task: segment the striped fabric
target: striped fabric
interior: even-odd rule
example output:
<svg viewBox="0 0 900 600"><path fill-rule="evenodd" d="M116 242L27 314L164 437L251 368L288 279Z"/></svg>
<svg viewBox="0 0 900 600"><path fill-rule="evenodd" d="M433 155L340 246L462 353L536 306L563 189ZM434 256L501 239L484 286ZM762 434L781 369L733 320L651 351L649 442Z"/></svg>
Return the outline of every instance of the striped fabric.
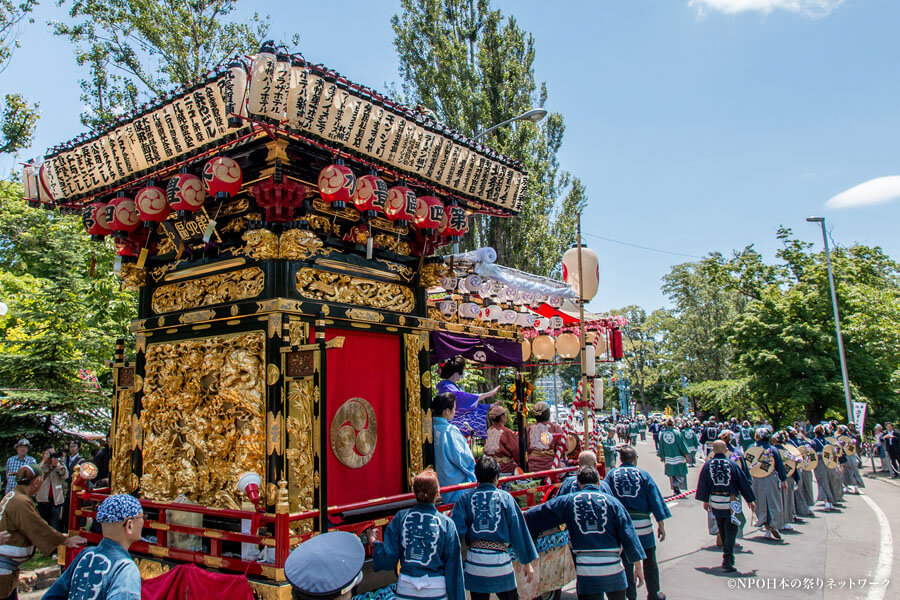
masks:
<svg viewBox="0 0 900 600"><path fill-rule="evenodd" d="M412 577L404 574L400 574L397 584L395 597L399 599L408 600L424 599L433 600L439 600L447 597L445 580L443 576L430 576L426 575L418 577Z"/></svg>
<svg viewBox="0 0 900 600"><path fill-rule="evenodd" d="M665 457L665 464L686 464L686 459L682 456L677 456L673 457Z"/></svg>
<svg viewBox="0 0 900 600"><path fill-rule="evenodd" d="M612 549L584 550L573 551L577 575L580 585L582 578L602 580L604 579L611 580L624 574L624 567L620 557L622 547Z"/></svg>
<svg viewBox="0 0 900 600"><path fill-rule="evenodd" d="M516 585L514 571L510 555L506 552L477 548L469 548L464 565L464 571L467 589L482 589L498 580L503 580L506 585L505 589L515 589ZM485 580L495 580L493 582Z"/></svg>
<svg viewBox="0 0 900 600"><path fill-rule="evenodd" d="M643 517L638 517L633 515L633 524L639 539L648 535L652 537L653 533L653 529L652 522L649 516Z"/></svg>
<svg viewBox="0 0 900 600"><path fill-rule="evenodd" d="M730 495L716 494L712 493L714 494L710 494L709 501L711 508L718 510L731 510L730 503L731 499Z"/></svg>

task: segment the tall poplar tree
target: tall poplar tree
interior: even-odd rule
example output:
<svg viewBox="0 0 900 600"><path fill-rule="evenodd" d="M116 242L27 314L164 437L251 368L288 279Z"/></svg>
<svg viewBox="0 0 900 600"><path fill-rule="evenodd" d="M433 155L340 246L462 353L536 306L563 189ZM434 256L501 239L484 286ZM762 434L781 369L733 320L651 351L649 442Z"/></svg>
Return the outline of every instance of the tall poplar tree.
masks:
<svg viewBox="0 0 900 600"><path fill-rule="evenodd" d="M409 103L417 103L432 111L439 120L467 135L473 135L491 126L519 115L532 108L544 106L548 98L547 86L534 80L535 43L532 36L520 28L514 17L504 17L500 10L490 10L487 0L401 0L401 13L392 18L403 89ZM575 239L575 218L586 203L586 191L580 180L561 169L557 159L565 129L562 114L552 112L539 124L523 121L497 129L482 141L504 154L522 162L529 173L527 196L519 216L514 218L482 217L472 220L467 243L475 247L487 245L497 249L499 263L541 275L558 275L562 253Z"/></svg>

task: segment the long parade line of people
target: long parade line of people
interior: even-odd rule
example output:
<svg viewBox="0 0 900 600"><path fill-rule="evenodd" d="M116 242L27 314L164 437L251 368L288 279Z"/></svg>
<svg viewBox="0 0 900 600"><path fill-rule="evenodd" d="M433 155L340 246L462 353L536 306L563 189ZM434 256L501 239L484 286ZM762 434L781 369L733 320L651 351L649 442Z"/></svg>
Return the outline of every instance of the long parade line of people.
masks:
<svg viewBox="0 0 900 600"><path fill-rule="evenodd" d="M497 486L500 475L514 472L520 463L515 434L506 427L506 409L494 404L488 412L490 423L483 456L476 461L464 436L452 423L456 410L454 393L447 392L434 397L433 412L441 422L435 426L436 472L425 471L415 479L417 506L400 513L385 530L382 542L371 529L368 537L375 546L375 568L391 569L399 561L398 598L448 598L462 600L467 589L475 600L487 599L493 592L502 600L518 599L512 556L525 566L526 579L534 577L529 563L537 558L532 541L554 527L565 526L577 576L576 589L579 600L636 598L638 587L652 600L663 599L655 546L666 538L664 521L672 516L658 485L645 470L638 468L637 438L651 433L674 496L692 493L707 512L709 530L723 554L721 568L724 573L735 573L735 547L751 518L768 539L782 541L781 533L813 516L817 503L826 512L840 506L845 493L858 493L865 485L859 472L862 439L854 424L825 423L808 430L798 424L776 432L767 426L751 427L750 421L719 423L713 418L701 424L697 419L623 419L609 423L601 443L608 473L603 479L596 468L597 456L589 450L578 454L576 472L562 482L555 498L524 512L524 520L509 492ZM529 470L533 455L541 468L551 468L555 446L566 443L562 428L549 420L549 405L540 401L531 408L534 421L526 430ZM477 481L477 487L452 495L455 503L450 516L439 514L434 505L448 500L437 495L440 486ZM687 490L688 469L697 465L698 452L703 458L696 491ZM462 556L461 537L469 550Z"/></svg>
<svg viewBox="0 0 900 600"><path fill-rule="evenodd" d="M657 482L638 465L637 438L651 434L674 496L688 494L687 471L697 464L697 453L704 455L695 496L707 511L709 531L723 551L722 571L736 572L734 549L749 521L743 504L768 539L781 540L781 533L811 517L818 502L826 512L840 506L845 493L858 493L865 485L859 472L862 439L853 424L824 423L808 431L797 424L774 433L769 426L751 427L750 421L721 423L684 418L607 420L602 446L607 474L601 479L594 451L577 453L576 472L563 479L555 497L523 513L498 478L520 468L517 436L506 427L507 411L501 404L492 405L487 413L490 422L483 454L477 461L463 433L452 423L457 407L458 388L433 397L435 468L418 474L412 483L417 505L400 511L382 532L371 528L366 535L374 546L373 565L376 570L391 570L399 563L397 598L444 598L464 600L467 589L474 600L486 600L492 593L502 600L518 599L514 560L522 564L528 582L535 576L531 563L538 558L534 541L543 533L565 525L575 567L577 596L582 600L636 598L639 587L650 600L663 599L655 546L666 539L665 520L672 516ZM76 546L85 540L57 533L42 520L32 501L44 481L40 465L23 464L16 472L15 486L0 503L0 578L5 585L0 596L13 597L19 566L36 547L48 554L60 543ZM307 564L320 556L301 547L285 569L298 597L349 597L360 576L346 564L311 574ZM530 471L553 468L558 447L568 442L564 430L550 419L550 408L544 401L532 406L533 423L525 430ZM110 517L112 523L125 523L127 536L110 525L110 536L126 548L141 535L130 523L142 514L138 504L123 516ZM317 543L333 551L359 557L357 536L324 534L329 537ZM477 487L440 496L440 487L477 481ZM467 398L470 408L493 397L491 393ZM442 514L435 506L454 502L450 516ZM895 441L893 431L881 440L889 444ZM70 581L73 573L65 572L60 581ZM461 538L467 550L463 559Z"/></svg>

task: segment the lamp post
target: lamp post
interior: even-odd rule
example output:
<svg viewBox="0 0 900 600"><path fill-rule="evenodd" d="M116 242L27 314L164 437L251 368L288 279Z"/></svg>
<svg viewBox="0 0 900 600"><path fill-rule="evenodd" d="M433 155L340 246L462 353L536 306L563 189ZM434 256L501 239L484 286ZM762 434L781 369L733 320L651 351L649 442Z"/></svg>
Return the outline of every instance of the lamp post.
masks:
<svg viewBox="0 0 900 600"><path fill-rule="evenodd" d="M478 141L489 133L501 127L519 120L526 120L536 123L543 119L548 113L548 111L542 108L533 108L524 113L512 118L492 126L485 130L477 134L473 138L474 141Z"/></svg>
<svg viewBox="0 0 900 600"><path fill-rule="evenodd" d="M839 313L830 257L830 252L825 225L825 217L808 217L806 222L816 223L820 224L822 233L826 257L827 271L833 308L837 341L847 413L848 415L848 423L853 423L853 418L852 405L848 373L840 326Z"/></svg>

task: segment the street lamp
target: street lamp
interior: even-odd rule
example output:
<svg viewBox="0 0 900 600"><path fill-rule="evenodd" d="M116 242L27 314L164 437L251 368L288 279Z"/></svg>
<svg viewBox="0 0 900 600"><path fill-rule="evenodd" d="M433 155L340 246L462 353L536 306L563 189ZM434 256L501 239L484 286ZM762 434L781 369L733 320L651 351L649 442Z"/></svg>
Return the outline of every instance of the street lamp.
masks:
<svg viewBox="0 0 900 600"><path fill-rule="evenodd" d="M842 376L843 386L848 417L848 423L853 423L853 416L848 373L840 326L839 314L835 288L833 278L829 247L825 225L825 217L808 217L806 222L816 223L820 223L824 244L826 257L827 271L834 314L836 333Z"/></svg>
<svg viewBox="0 0 900 600"><path fill-rule="evenodd" d="M473 137L473 141L477 141L484 137L489 133L503 126L519 120L526 120L536 123L542 120L548 113L548 111L542 108L533 108L522 114L497 124L477 134Z"/></svg>

